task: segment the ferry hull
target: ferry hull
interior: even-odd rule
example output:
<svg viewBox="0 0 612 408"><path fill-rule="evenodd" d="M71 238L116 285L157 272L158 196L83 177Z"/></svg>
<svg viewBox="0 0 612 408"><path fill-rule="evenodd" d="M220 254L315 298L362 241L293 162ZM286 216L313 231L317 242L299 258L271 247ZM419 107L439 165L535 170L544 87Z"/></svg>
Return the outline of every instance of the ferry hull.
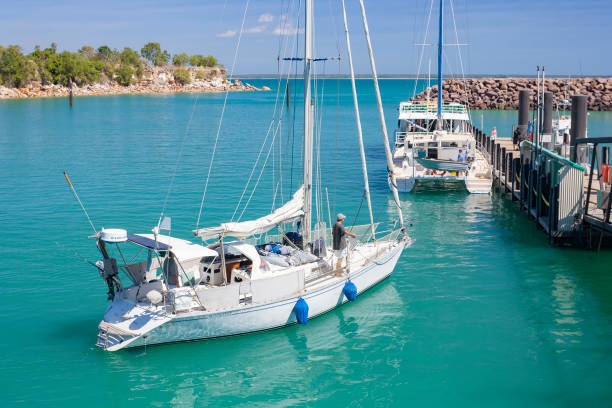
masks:
<svg viewBox="0 0 612 408"><path fill-rule="evenodd" d="M237 309L213 313L201 312L186 313L182 316L175 317L142 335L105 348L109 351L155 344L206 339L242 334L278 328L297 323L293 308L300 297L304 299L309 307L308 317L313 318L327 312L348 301L342 292L347 280L346 276L336 278L332 276L328 278L330 283L319 285L313 290L307 290L299 295L273 303L241 307ZM370 288L383 280L391 274L407 242L401 241L387 253L361 269L351 273L350 279L355 285L359 294Z"/></svg>
<svg viewBox="0 0 612 408"><path fill-rule="evenodd" d="M469 167L469 163L446 160L441 160L421 158L416 158L416 161L426 168L434 170L454 172L460 171L467 171Z"/></svg>

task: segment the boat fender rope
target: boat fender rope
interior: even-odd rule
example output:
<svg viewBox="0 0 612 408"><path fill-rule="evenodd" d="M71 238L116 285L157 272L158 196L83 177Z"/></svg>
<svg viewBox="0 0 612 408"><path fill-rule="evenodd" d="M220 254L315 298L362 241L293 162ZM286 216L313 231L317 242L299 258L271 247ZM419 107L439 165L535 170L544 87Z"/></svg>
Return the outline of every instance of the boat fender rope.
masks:
<svg viewBox="0 0 612 408"><path fill-rule="evenodd" d="M295 313L296 319L298 324L307 324L309 307L307 303L303 298L299 298L294 307L293 310Z"/></svg>
<svg viewBox="0 0 612 408"><path fill-rule="evenodd" d="M345 297L346 297L348 301L353 301L356 299L357 295L357 290L356 286L353 282L349 281L347 281L343 289L343 293Z"/></svg>

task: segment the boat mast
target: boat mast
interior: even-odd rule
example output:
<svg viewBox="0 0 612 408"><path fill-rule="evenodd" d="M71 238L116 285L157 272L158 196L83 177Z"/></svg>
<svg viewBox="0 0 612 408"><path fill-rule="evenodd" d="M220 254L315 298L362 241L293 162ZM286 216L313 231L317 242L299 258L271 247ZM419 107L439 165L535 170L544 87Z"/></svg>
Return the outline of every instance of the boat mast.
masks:
<svg viewBox="0 0 612 408"><path fill-rule="evenodd" d="M442 65L442 54L443 32L443 0L440 0L439 21L439 28L438 51L438 115L437 113L438 121L438 129L442 129Z"/></svg>
<svg viewBox="0 0 612 408"><path fill-rule="evenodd" d="M348 26L344 0L342 0L342 6L345 32L350 70L353 99L358 133L359 144L362 166L364 182L364 192L368 206L372 238L374 242L376 241L373 214L370 193L366 159L365 155L362 132L362 128L356 89L354 71Z"/></svg>
<svg viewBox="0 0 612 408"><path fill-rule="evenodd" d="M404 229L404 221L398 194L396 180L393 170L393 160L391 150L389 144L387 129L384 114L378 80L368 26L363 0L359 0L361 9L362 19L368 49L370 62L375 90L380 121L382 129L383 144L384 144L387 162L387 168L390 186L393 193L395 203L398 210L399 219L401 228Z"/></svg>
<svg viewBox="0 0 612 408"><path fill-rule="evenodd" d="M312 188L313 124L313 115L311 95L311 75L312 53L312 13L313 7L312 0L305 0L305 44L304 67L304 160L303 164L304 206L304 214L302 230L303 242L303 247L306 251L310 243L312 216Z"/></svg>

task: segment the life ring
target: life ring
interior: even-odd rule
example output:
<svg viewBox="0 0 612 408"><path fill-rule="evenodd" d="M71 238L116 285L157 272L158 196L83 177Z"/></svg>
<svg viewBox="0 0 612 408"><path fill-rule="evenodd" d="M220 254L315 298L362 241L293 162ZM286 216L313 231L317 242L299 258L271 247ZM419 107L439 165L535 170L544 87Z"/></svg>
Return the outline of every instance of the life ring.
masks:
<svg viewBox="0 0 612 408"><path fill-rule="evenodd" d="M444 176L446 173L446 171L441 171L443 172L439 173L435 170L432 170L432 174L435 175Z"/></svg>

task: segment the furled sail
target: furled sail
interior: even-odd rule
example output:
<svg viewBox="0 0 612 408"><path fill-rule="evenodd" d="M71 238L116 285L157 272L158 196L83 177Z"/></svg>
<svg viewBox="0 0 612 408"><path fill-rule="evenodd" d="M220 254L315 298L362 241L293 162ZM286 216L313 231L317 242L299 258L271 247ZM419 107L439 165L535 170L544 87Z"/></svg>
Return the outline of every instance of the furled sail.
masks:
<svg viewBox="0 0 612 408"><path fill-rule="evenodd" d="M269 231L277 225L286 222L294 220L303 216L304 192L304 188L302 185L294 194L291 200L270 214L255 220L240 222L234 222L224 223L218 226L198 229L193 231L195 235L200 237L205 240L226 236L234 237L240 239L259 234Z"/></svg>

